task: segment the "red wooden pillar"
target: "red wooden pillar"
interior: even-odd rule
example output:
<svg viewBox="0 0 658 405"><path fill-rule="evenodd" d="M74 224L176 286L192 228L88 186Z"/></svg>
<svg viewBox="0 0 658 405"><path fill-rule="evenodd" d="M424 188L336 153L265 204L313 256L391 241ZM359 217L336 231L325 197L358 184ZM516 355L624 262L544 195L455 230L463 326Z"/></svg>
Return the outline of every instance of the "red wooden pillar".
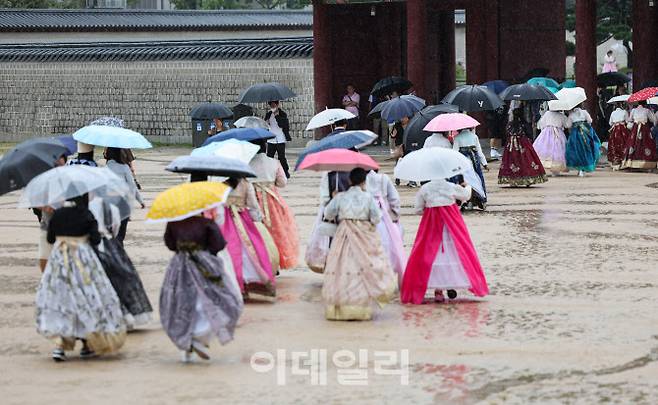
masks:
<svg viewBox="0 0 658 405"><path fill-rule="evenodd" d="M407 77L413 84L417 95L424 98L428 96L429 92L426 86L427 64L427 9L426 0L407 0L406 5L407 27Z"/></svg>
<svg viewBox="0 0 658 405"><path fill-rule="evenodd" d="M588 99L586 103L587 109L593 117L597 100L597 96L596 92L597 88L596 82L597 70L596 39L596 0L576 0L576 81L579 86L585 89Z"/></svg>
<svg viewBox="0 0 658 405"><path fill-rule="evenodd" d="M486 59L486 42L484 36L483 27L487 26L486 17L484 14L485 10L481 1L471 1L466 9L466 79L468 84L476 84L486 82L486 65L488 62Z"/></svg>
<svg viewBox="0 0 658 405"><path fill-rule="evenodd" d="M634 0L633 5L633 80L634 90L639 90L644 82L651 80L658 79L658 47L656 47L656 40L658 37L658 1L654 1L652 6L648 0Z"/></svg>
<svg viewBox="0 0 658 405"><path fill-rule="evenodd" d="M486 40L484 43L484 54L486 59L485 70L483 81L477 82L480 84L487 81L500 79L499 56L500 47L499 40L499 0L487 0L483 5L483 9L486 14L486 21L485 32Z"/></svg>
<svg viewBox="0 0 658 405"><path fill-rule="evenodd" d="M454 11L441 11L438 18L439 40L439 54L440 67L439 74L439 88L438 90L440 98L444 97L447 93L454 89L456 84L456 56L455 33L455 15Z"/></svg>
<svg viewBox="0 0 658 405"><path fill-rule="evenodd" d="M331 104L332 96L332 87L333 81L332 72L333 58L331 44L331 38L332 34L331 29L329 11L329 6L325 4L320 0L313 0L313 42L314 46L313 53L314 81L314 103L316 112L323 110ZM315 134L316 139L322 136L322 131L317 130Z"/></svg>

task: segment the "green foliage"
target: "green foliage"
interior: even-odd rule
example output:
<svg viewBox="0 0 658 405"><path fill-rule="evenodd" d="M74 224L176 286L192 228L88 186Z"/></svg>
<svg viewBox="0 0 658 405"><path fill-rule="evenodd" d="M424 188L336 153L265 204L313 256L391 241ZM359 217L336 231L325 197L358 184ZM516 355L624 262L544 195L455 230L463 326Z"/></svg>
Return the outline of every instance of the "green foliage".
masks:
<svg viewBox="0 0 658 405"><path fill-rule="evenodd" d="M567 40L566 43L566 55L569 56L575 56L576 48L576 46L574 42Z"/></svg>
<svg viewBox="0 0 658 405"><path fill-rule="evenodd" d="M171 0L171 2L177 10L182 10L197 9L200 2L199 0Z"/></svg>
<svg viewBox="0 0 658 405"><path fill-rule="evenodd" d="M632 0L597 0L597 7L596 38L598 43L603 43L611 37L628 43L632 38ZM566 18L566 28L570 31L576 31L575 1L567 1Z"/></svg>

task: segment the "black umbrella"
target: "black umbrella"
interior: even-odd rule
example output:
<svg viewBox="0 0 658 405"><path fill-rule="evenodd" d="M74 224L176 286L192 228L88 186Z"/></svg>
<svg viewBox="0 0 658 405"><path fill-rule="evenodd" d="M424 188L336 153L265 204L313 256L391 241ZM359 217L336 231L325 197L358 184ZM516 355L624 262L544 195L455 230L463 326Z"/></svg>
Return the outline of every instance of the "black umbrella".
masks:
<svg viewBox="0 0 658 405"><path fill-rule="evenodd" d="M623 85L631 81L630 77L620 72L608 72L606 73L602 73L597 76L597 83L598 87L603 87L616 86Z"/></svg>
<svg viewBox="0 0 658 405"><path fill-rule="evenodd" d="M52 139L32 139L19 144L13 149L6 153L0 161L0 195L14 191L24 187L35 177L54 167L56 162L61 156L65 156L69 154L68 148L58 140Z"/></svg>
<svg viewBox="0 0 658 405"><path fill-rule="evenodd" d="M252 85L243 91L239 97L238 102L241 103L261 103L271 101L285 100L291 98L296 97L296 94L288 87L279 83L271 82L273 83L261 83Z"/></svg>
<svg viewBox="0 0 658 405"><path fill-rule="evenodd" d="M238 104L232 107L233 114L233 117L236 121L241 118L247 116L253 116L254 114L254 108L245 104Z"/></svg>
<svg viewBox="0 0 658 405"><path fill-rule="evenodd" d="M199 104L192 109L189 115L190 115L192 119L203 120L220 119L224 119L233 117L233 111L224 105L219 103L206 102Z"/></svg>
<svg viewBox="0 0 658 405"><path fill-rule="evenodd" d="M557 100L557 98L550 90L543 86L524 83L510 86L501 93L500 96L503 100L508 101L516 100L521 101L542 101Z"/></svg>
<svg viewBox="0 0 658 405"><path fill-rule="evenodd" d="M413 86L412 82L402 77L395 76L391 76L380 80L374 86L371 92L371 94L377 97L381 98L394 92L401 93L409 89Z"/></svg>
<svg viewBox="0 0 658 405"><path fill-rule="evenodd" d="M237 159L233 159L219 156L180 156L173 160L165 169L170 172L231 177L256 177L256 175L248 164Z"/></svg>
<svg viewBox="0 0 658 405"><path fill-rule="evenodd" d="M470 85L464 85L458 87L446 95L442 101L443 103L455 105L459 107L461 111L468 112L490 111L498 109L503 104L499 96L484 86Z"/></svg>
<svg viewBox="0 0 658 405"><path fill-rule="evenodd" d="M404 140L405 150L410 151L418 150L422 148L426 138L433 134L424 130L423 129L432 119L441 114L448 113L455 113L459 112L459 108L457 106L449 104L440 104L426 107L417 113L415 115L409 122L404 131Z"/></svg>

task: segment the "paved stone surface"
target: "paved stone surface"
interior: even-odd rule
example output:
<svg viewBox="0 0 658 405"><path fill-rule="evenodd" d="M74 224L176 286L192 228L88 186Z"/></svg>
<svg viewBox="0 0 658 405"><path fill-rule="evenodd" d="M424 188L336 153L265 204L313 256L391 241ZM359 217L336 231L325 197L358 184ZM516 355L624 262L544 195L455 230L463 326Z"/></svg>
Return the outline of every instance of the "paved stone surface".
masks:
<svg viewBox="0 0 658 405"><path fill-rule="evenodd" d="M468 212L465 217L489 280L492 294L484 299L462 297L450 304L413 306L390 305L371 323L324 321L320 294L322 276L300 267L279 276L277 303L248 303L233 342L224 347L214 344L210 363L180 364L179 354L156 323L131 334L124 349L117 356L83 362L74 356L67 364L55 364L47 357L52 345L35 332L33 298L40 278L35 259L38 230L35 218L28 210L15 209L17 194L0 197L0 360L3 403L68 403L75 401L102 403L201 403L227 401L238 403L519 403L656 403L658 399L658 315L656 308L658 273L656 269L658 230L656 189L646 185L658 182L656 175L601 170L584 179L569 175L529 189L504 189L495 184L496 166L487 175L491 198L488 212ZM157 304L159 289L170 254L162 242L163 227L143 224L144 211L137 211L129 227L127 247L142 276L152 301ZM317 173L296 173L283 194L295 212L299 228L305 243L317 209ZM137 167L147 200L184 178L162 171L165 164L184 149L160 149L140 155ZM368 350L366 386L343 386L337 383L337 369L330 357L338 350ZM328 353L327 386L312 386L310 376L292 375L290 351L306 351L323 348ZM399 377L377 374L373 350L409 350L409 385L401 385ZM276 354L278 350L287 350L285 385L277 385L277 370L258 374L249 366L253 354L262 351ZM411 214L414 190L402 187L403 219L407 251L411 248L419 217ZM386 173L392 173L392 162L379 158Z"/></svg>

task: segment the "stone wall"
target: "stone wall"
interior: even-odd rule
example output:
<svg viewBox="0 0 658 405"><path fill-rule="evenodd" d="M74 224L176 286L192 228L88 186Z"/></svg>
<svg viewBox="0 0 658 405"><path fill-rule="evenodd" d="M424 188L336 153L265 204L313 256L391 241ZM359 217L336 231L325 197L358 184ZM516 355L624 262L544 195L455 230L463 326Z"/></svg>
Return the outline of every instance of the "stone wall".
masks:
<svg viewBox="0 0 658 405"><path fill-rule="evenodd" d="M210 99L231 106L235 105L240 91L251 84L259 82L276 81L289 85L299 96L282 104L282 108L287 111L291 121L291 134L295 145L304 145L313 134L302 131L313 114L313 63L311 58L300 59L249 59L218 61L148 61L126 62L49 62L35 63L13 62L0 63L0 142L17 141L36 136L70 133L99 116L112 115L123 118L129 128L144 134L153 142L166 143L191 143L191 123L188 113L193 106ZM265 106L260 104L257 115L263 115Z"/></svg>

